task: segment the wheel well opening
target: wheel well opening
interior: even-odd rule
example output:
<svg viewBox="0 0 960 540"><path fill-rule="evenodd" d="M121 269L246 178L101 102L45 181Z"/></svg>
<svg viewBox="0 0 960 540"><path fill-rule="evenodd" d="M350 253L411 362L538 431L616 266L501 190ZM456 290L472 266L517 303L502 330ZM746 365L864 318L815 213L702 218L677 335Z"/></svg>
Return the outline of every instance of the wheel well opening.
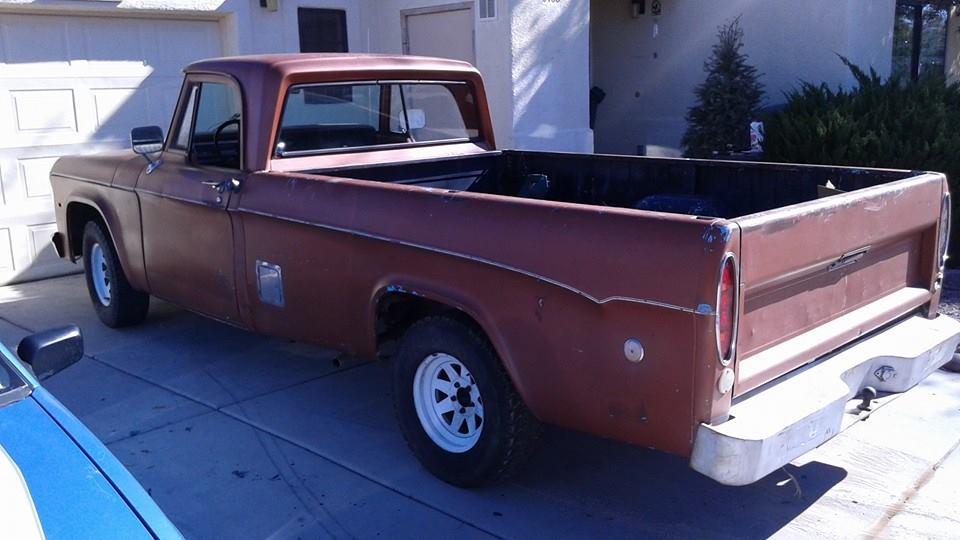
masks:
<svg viewBox="0 0 960 540"><path fill-rule="evenodd" d="M87 222L94 221L101 225L105 233L108 233L103 218L97 210L89 205L81 203L70 203L67 208L66 214L68 237L68 243L70 247L70 257L77 258L82 256L83 233Z"/></svg>
<svg viewBox="0 0 960 540"><path fill-rule="evenodd" d="M486 333L477 321L467 313L456 307L407 292L392 292L384 295L380 300L377 307L376 330L378 348L388 343L397 341L412 324L424 318L434 316L444 316L452 318L471 327L481 335L486 337Z"/></svg>

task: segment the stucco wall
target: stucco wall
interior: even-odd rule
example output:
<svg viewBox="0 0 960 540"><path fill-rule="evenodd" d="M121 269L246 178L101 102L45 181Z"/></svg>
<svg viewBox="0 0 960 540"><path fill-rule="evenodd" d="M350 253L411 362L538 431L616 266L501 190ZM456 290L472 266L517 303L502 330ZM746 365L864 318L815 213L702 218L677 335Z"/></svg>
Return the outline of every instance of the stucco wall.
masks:
<svg viewBox="0 0 960 540"><path fill-rule="evenodd" d="M593 137L589 125L589 52L590 0L515 0L511 13L512 35L512 73L513 87L514 143L519 148L590 152L593 148Z"/></svg>
<svg viewBox="0 0 960 540"><path fill-rule="evenodd" d="M850 85L853 79L835 54L842 54L864 67L872 66L883 75L890 71L895 0L811 0L804 2L789 0L663 0L663 15L654 18L648 5L647 14L637 19L631 18L628 2L593 1L592 10L592 82L607 93L606 100L600 105L595 130L595 147L599 152L636 153L638 145L646 145L650 154L676 154L686 125L684 116L694 100L693 90L705 77L702 66L716 40L717 26L740 15L745 34L745 51L761 73L767 92L767 105L783 102L783 94L801 80Z"/></svg>

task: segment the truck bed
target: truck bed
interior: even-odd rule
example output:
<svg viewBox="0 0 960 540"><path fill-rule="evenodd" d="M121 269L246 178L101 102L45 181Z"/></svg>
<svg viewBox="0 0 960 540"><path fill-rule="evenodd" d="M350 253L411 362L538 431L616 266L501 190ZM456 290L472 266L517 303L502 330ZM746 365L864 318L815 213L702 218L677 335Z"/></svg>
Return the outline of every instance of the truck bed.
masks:
<svg viewBox="0 0 960 540"><path fill-rule="evenodd" d="M851 191L904 179L918 174L909 171L726 161L717 161L506 150L474 156L398 164L392 163L310 171L304 171L323 175L417 185L427 187L610 207L628 208L732 219L817 199L844 191Z"/></svg>
<svg viewBox="0 0 960 540"><path fill-rule="evenodd" d="M528 199L688 215L695 220L716 221L719 232L739 235L741 305L735 395L741 395L907 313L931 304L936 276L925 253L935 249L940 203L945 191L942 175L896 170L538 152L502 151L472 157L312 171L304 171L322 175L415 185L430 189L490 194Z"/></svg>

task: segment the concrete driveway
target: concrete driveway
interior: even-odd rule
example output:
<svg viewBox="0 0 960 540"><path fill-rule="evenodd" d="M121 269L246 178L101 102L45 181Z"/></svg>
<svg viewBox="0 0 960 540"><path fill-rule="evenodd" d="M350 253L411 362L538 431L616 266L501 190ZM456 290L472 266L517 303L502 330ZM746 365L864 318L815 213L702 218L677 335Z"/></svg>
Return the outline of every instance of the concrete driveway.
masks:
<svg viewBox="0 0 960 540"><path fill-rule="evenodd" d="M520 478L480 490L461 490L439 482L422 470L407 450L392 415L389 363L335 364L336 354L324 349L258 336L202 318L155 299L146 324L117 332L101 325L91 308L81 275L0 288L0 340L12 349L25 334L68 322L80 324L86 340L86 358L46 382L46 386L94 431L141 482L188 538L603 538L859 538L867 536L933 538L956 537L960 525L956 507L960 492L960 375L939 372L905 395L887 399L866 419L851 418L842 434L796 463L749 487L723 487L690 470L683 459L557 429L547 431L542 451Z"/></svg>

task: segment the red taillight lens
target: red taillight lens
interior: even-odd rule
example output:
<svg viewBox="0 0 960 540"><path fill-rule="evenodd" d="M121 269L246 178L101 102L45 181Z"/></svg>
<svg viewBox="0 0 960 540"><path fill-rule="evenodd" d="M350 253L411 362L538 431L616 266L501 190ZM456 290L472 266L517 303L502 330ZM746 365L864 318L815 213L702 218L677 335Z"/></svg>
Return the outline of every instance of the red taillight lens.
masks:
<svg viewBox="0 0 960 540"><path fill-rule="evenodd" d="M718 287L716 330L718 350L721 360L725 365L733 356L734 343L737 321L737 302L738 292L736 259L733 254L728 254L723 260Z"/></svg>
<svg viewBox="0 0 960 540"><path fill-rule="evenodd" d="M940 258L939 263L941 267L944 266L948 258L948 248L951 226L951 200L948 192L943 198L940 218L938 242L938 250Z"/></svg>

